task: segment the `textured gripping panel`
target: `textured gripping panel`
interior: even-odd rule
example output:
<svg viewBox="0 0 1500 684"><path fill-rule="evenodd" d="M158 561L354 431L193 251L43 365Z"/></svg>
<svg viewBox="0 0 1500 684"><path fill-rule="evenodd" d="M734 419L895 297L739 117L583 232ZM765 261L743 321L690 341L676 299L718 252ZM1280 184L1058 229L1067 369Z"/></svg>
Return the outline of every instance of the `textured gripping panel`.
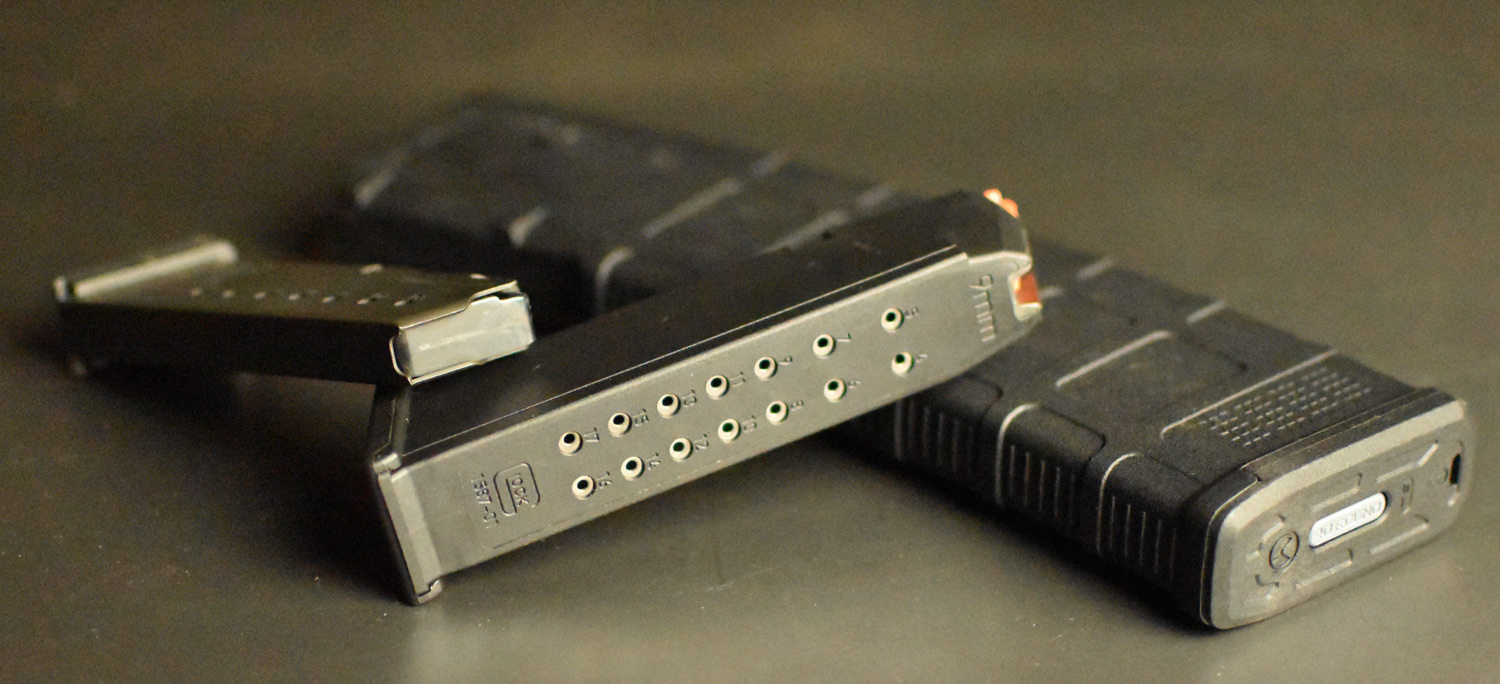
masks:
<svg viewBox="0 0 1500 684"><path fill-rule="evenodd" d="M996 485L998 502L1033 516L1064 531L1075 531L1080 523L1077 513L1077 493L1087 462L1104 447L1104 437L1096 432L1040 406L1019 413L1002 429L1006 437L998 455L1000 465Z"/></svg>
<svg viewBox="0 0 1500 684"><path fill-rule="evenodd" d="M1349 407L1369 397L1373 390L1359 380L1328 365L1317 365L1303 369L1276 383L1262 387L1231 403L1168 428L1168 437L1176 430L1205 430L1245 448L1257 448L1289 435L1305 432L1312 426L1325 424L1333 417L1346 413Z"/></svg>

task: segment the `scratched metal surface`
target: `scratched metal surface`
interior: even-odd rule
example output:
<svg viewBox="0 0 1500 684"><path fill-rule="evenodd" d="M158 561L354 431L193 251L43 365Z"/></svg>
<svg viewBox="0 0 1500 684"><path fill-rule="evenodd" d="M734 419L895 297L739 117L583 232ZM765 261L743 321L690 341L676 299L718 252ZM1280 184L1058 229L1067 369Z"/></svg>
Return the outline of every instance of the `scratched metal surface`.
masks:
<svg viewBox="0 0 1500 684"><path fill-rule="evenodd" d="M1500 9L1482 2L1413 9L1358 3L1267 2L1239 8L1151 5L1108 10L984 6L741 2L732 7L428 3L381 9L284 4L272 9L189 3L64 8L24 2L0 5L0 226L4 227L0 419L6 449L0 467L0 663L12 681L465 681L481 678L545 681L1376 681L1495 680L1500 642L1500 470L1487 443L1473 461L1474 499L1445 538L1285 615L1229 633L1206 633L1039 539L855 458L835 441L798 444L454 577L436 603L416 610L394 602L355 473L370 392L358 386L259 378L212 382L138 374L86 382L67 376L56 362L46 280L66 268L208 230L271 251L308 220L350 161L379 148L470 89L500 90L758 147L786 144L822 166L889 179L913 192L998 184L1021 201L1033 230L1127 263L1349 352L1410 382L1436 384L1470 400L1482 438L1500 434L1500 272L1493 261L1500 245Z"/></svg>

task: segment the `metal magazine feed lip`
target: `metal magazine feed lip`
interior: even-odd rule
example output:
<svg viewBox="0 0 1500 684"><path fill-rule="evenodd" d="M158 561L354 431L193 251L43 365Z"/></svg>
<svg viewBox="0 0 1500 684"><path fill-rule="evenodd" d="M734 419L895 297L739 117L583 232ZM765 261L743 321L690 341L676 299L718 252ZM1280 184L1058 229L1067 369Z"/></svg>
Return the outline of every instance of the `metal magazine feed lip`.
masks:
<svg viewBox="0 0 1500 684"><path fill-rule="evenodd" d="M527 297L495 288L472 298L463 308L402 328L390 341L391 356L397 372L415 384L494 360L528 347L535 340Z"/></svg>
<svg viewBox="0 0 1500 684"><path fill-rule="evenodd" d="M146 252L127 260L115 260L75 270L53 279L54 297L58 303L102 296L114 291L166 277L174 277L208 268L228 266L239 262L239 254L230 241L212 236L200 235L184 241Z"/></svg>

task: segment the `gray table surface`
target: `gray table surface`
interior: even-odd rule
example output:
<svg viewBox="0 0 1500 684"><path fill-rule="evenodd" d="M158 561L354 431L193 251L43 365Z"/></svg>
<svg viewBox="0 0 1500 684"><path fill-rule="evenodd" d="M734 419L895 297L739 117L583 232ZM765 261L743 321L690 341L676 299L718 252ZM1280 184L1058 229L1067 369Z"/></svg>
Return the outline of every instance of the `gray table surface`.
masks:
<svg viewBox="0 0 1500 684"><path fill-rule="evenodd" d="M468 90L497 90L756 146L787 145L824 167L876 176L917 192L998 184L1021 202L1033 232L1101 253L1343 350L1412 383L1437 385L1469 400L1482 438L1500 434L1500 269L1500 13L1494 3L1246 3L1241 7L1155 3L1106 10L979 5L801 3L528 5L427 3L378 8L300 3L234 8L205 2L66 5L23 1L0 4L0 273L8 295L0 306L0 678L9 681L1191 681L1500 681L1500 471L1487 440L1472 460L1473 497L1457 527L1427 546L1280 617L1223 634L1203 630L1014 526L866 463L834 441L799 443L455 576L435 604L413 610L389 595L378 537L353 501L370 391L362 386L244 377L215 385L179 375L103 382L70 378L57 363L47 280L61 270L198 232L214 231L262 252L283 247L357 156L376 150Z"/></svg>

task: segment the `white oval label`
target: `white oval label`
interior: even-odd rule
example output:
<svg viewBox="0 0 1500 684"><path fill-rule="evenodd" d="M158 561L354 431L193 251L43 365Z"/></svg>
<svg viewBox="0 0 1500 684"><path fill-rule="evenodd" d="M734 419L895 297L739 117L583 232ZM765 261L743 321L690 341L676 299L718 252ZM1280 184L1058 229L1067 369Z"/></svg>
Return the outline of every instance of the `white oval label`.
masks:
<svg viewBox="0 0 1500 684"><path fill-rule="evenodd" d="M1317 521L1312 527L1309 537L1310 546L1317 547L1369 524L1380 518L1386 508L1387 502L1385 493L1376 493Z"/></svg>

